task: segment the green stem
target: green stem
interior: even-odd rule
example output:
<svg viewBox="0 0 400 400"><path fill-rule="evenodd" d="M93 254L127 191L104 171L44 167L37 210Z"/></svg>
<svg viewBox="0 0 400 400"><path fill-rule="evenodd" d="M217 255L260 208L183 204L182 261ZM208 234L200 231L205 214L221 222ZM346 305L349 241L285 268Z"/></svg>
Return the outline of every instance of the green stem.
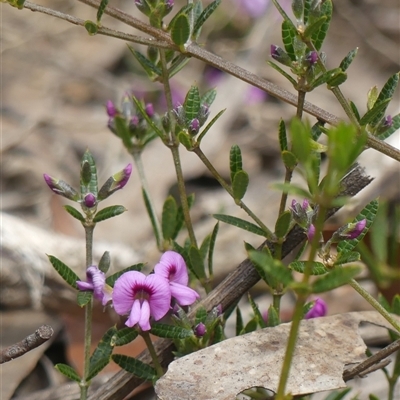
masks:
<svg viewBox="0 0 400 400"><path fill-rule="evenodd" d="M363 298L383 316L399 333L400 331L400 326L397 321L393 318L391 314L384 309L375 298L368 293L356 280L352 279L349 283Z"/></svg>
<svg viewBox="0 0 400 400"><path fill-rule="evenodd" d="M193 151L200 159L212 174L214 177L231 197L235 200L236 204L240 207L261 227L265 232L268 239L272 240L276 237L263 222L252 212L242 200L237 201L234 197L233 192L231 188L228 183L224 180L205 155L200 148L201 147L195 146Z"/></svg>
<svg viewBox="0 0 400 400"><path fill-rule="evenodd" d="M91 383L86 379L89 375L90 363L91 339L92 331L92 322L93 300L93 296L91 296L90 301L86 304L85 309L85 320L84 343L84 368L83 377L80 383L81 395L79 400L86 400L88 388ZM90 222L84 225L85 232L86 250L86 267L91 266L93 261L93 233L95 225Z"/></svg>
<svg viewBox="0 0 400 400"><path fill-rule="evenodd" d="M141 151L133 149L131 152L135 163L136 168L138 172L140 180L143 193L145 194L147 199L147 203L150 220L151 220L154 232L156 238L157 246L160 251L162 250L163 236L161 226L153 203L150 196L150 192L145 174L141 155Z"/></svg>
<svg viewBox="0 0 400 400"><path fill-rule="evenodd" d="M149 333L141 330L140 334L144 340L153 361L154 366L157 372L157 375L159 378L164 375L164 372L158 359L157 354L154 347Z"/></svg>

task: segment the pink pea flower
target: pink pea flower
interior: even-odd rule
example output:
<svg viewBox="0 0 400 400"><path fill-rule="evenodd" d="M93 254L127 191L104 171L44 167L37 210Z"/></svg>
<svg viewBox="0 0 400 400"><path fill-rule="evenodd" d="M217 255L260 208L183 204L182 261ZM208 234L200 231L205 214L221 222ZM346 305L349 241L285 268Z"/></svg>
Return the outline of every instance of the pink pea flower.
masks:
<svg viewBox="0 0 400 400"><path fill-rule="evenodd" d="M129 315L125 325L132 327L138 324L143 331L147 331L151 329L150 322L150 317L153 317L156 321L164 317L169 310L171 299L171 292L168 281L163 277L157 274L153 274L146 276L142 273L137 271L128 271L119 277L115 283L112 296L114 309L120 315Z"/></svg>
<svg viewBox="0 0 400 400"><path fill-rule="evenodd" d="M105 275L97 266L93 265L88 267L86 271L87 281L76 281L79 290L84 291L93 291L94 297L102 302L104 307L111 299L112 288L106 284Z"/></svg>
<svg viewBox="0 0 400 400"><path fill-rule="evenodd" d="M196 291L187 286L189 281L189 278L185 261L181 255L174 251L166 251L162 256L159 262L154 269L155 275L160 276L169 281L172 297L176 299L177 303L182 306L191 305L200 297Z"/></svg>
<svg viewBox="0 0 400 400"><path fill-rule="evenodd" d="M310 319L325 316L327 313L327 305L324 300L320 299L322 298L317 297L314 301L314 304L312 308L308 311L304 317L306 319Z"/></svg>

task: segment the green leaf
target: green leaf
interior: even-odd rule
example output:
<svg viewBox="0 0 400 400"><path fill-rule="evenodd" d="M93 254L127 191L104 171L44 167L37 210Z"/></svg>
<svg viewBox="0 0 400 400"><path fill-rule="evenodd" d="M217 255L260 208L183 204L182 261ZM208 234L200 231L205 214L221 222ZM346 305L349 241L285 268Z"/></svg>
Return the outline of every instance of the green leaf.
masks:
<svg viewBox="0 0 400 400"><path fill-rule="evenodd" d="M300 162L306 163L310 156L311 152L310 131L306 125L301 122L298 118L293 118L291 122L291 130L290 128L292 143L292 150L295 155Z"/></svg>
<svg viewBox="0 0 400 400"><path fill-rule="evenodd" d="M249 332L253 332L258 329L257 328L258 324L257 319L256 317L253 317L246 325L241 333L242 334L251 333Z"/></svg>
<svg viewBox="0 0 400 400"><path fill-rule="evenodd" d="M177 236L182 228L184 224L184 218L183 211L181 206L178 207L176 222L175 231L171 238L175 240ZM189 210L190 210L194 203L195 197L196 196L192 193L187 197L188 205Z"/></svg>
<svg viewBox="0 0 400 400"><path fill-rule="evenodd" d="M293 171L297 165L298 161L296 157L292 152L288 151L282 151L281 154L282 160L287 170Z"/></svg>
<svg viewBox="0 0 400 400"><path fill-rule="evenodd" d="M141 271L144 265L144 263L140 263L133 265L126 268L113 274L106 278L106 284L110 285L109 286L113 287L115 282L120 276L126 272L131 271Z"/></svg>
<svg viewBox="0 0 400 400"><path fill-rule="evenodd" d="M311 275L322 275L328 272L328 269L322 263L313 261L315 262L312 263ZM289 269L302 273L304 273L306 262L304 261L293 261L295 262L291 262L288 266Z"/></svg>
<svg viewBox="0 0 400 400"><path fill-rule="evenodd" d="M118 365L125 370L129 372L137 377L151 382L156 379L157 374L155 369L139 360L125 355L117 354L112 355L112 360Z"/></svg>
<svg viewBox="0 0 400 400"><path fill-rule="evenodd" d="M176 22L176 21L180 15L187 15L190 13L194 6L194 4L187 4L180 9L171 20L168 26L168 31L172 31L171 30Z"/></svg>
<svg viewBox="0 0 400 400"><path fill-rule="evenodd" d="M98 26L95 22L88 20L87 20L84 22L84 26L87 31L91 37L97 34L98 30Z"/></svg>
<svg viewBox="0 0 400 400"><path fill-rule="evenodd" d="M246 192L249 182L249 177L247 173L243 170L239 171L237 171L234 176L232 184L232 188L233 194L235 201L238 201L242 199Z"/></svg>
<svg viewBox="0 0 400 400"><path fill-rule="evenodd" d="M267 327L274 327L279 325L280 323L280 319L277 311L275 307L271 304L268 310Z"/></svg>
<svg viewBox="0 0 400 400"><path fill-rule="evenodd" d="M400 315L400 294L397 294L393 297L392 302L392 308L391 312L395 314L396 315Z"/></svg>
<svg viewBox="0 0 400 400"><path fill-rule="evenodd" d="M311 39L313 43L316 50L319 51L321 48L326 36L330 23L333 9L331 0L327 0L323 2L321 2L321 9L320 16L323 16L322 15L326 17L326 21L322 25L319 30L313 33L313 34Z"/></svg>
<svg viewBox="0 0 400 400"><path fill-rule="evenodd" d="M205 323L207 316L207 312L205 308L201 306L196 312L195 321L194 325L196 326L197 325L200 323Z"/></svg>
<svg viewBox="0 0 400 400"><path fill-rule="evenodd" d="M338 267L319 278L312 284L312 293L321 293L326 292L346 284L357 275L361 272L362 268L358 266L348 266L344 267Z"/></svg>
<svg viewBox="0 0 400 400"><path fill-rule="evenodd" d="M213 217L218 220L225 223L232 225L261 236L266 237L266 232L265 232L258 226L248 221L235 217L229 215L219 214L213 214Z"/></svg>
<svg viewBox="0 0 400 400"><path fill-rule="evenodd" d="M95 217L92 220L96 223L112 218L121 214L128 210L123 206L118 205L116 206L110 206L103 209L96 213Z"/></svg>
<svg viewBox="0 0 400 400"><path fill-rule="evenodd" d="M190 60L191 59L184 54L181 54L179 57L175 58L173 62L168 68L168 74L169 78L171 78L183 69Z"/></svg>
<svg viewBox="0 0 400 400"><path fill-rule="evenodd" d="M65 376L70 379L79 383L81 382L81 379L78 374L73 368L68 365L60 363L59 363L55 365L55 369L56 369Z"/></svg>
<svg viewBox="0 0 400 400"><path fill-rule="evenodd" d="M386 110L387 106L391 100L396 89L398 85L399 81L400 72L397 72L389 78L385 84L380 92L378 97L374 105L382 103L386 104L386 107L382 109L380 113L376 115L376 117L371 121L371 125L374 126L382 119Z"/></svg>
<svg viewBox="0 0 400 400"><path fill-rule="evenodd" d="M275 189L292 195L298 197L310 199L312 197L310 193L306 190L301 187L294 184L284 183L275 183L270 186Z"/></svg>
<svg viewBox="0 0 400 400"><path fill-rule="evenodd" d="M392 311L391 307L386 299L383 295L379 293L378 296L378 301L381 306L387 311L391 313Z"/></svg>
<svg viewBox="0 0 400 400"><path fill-rule="evenodd" d="M344 83L347 79L347 73L346 73L342 71L337 71L339 72L335 72L331 78L327 80L328 89L331 89L339 86Z"/></svg>
<svg viewBox="0 0 400 400"><path fill-rule="evenodd" d="M358 50L358 48L353 49L355 50L351 50L341 62L339 67L340 67L342 71L346 71L347 70L357 54Z"/></svg>
<svg viewBox="0 0 400 400"><path fill-rule="evenodd" d="M107 5L108 5L109 0L101 0L100 5L97 12L97 24L100 25L100 22L105 10Z"/></svg>
<svg viewBox="0 0 400 400"><path fill-rule="evenodd" d="M304 32L303 37L307 39L312 37L313 36L318 37L319 32L324 24L326 23L327 17L328 16L322 16L311 24L307 26Z"/></svg>
<svg viewBox="0 0 400 400"><path fill-rule="evenodd" d="M208 256L208 269L209 277L213 277L213 257L216 240L219 228L219 222L217 222L213 229L210 242Z"/></svg>
<svg viewBox="0 0 400 400"><path fill-rule="evenodd" d="M130 149L132 146L131 136L129 130L129 129L125 120L122 116L118 115L114 116L114 120L116 131L116 135L121 138L122 141L126 149ZM110 181L112 184L111 180Z"/></svg>
<svg viewBox="0 0 400 400"><path fill-rule="evenodd" d="M128 327L119 330L114 334L110 342L111 346L122 346L127 344L131 342L136 339L139 334L139 332L135 329Z"/></svg>
<svg viewBox="0 0 400 400"><path fill-rule="evenodd" d="M191 268L191 270L198 279L201 280L206 278L204 268L204 260L203 260L200 252L199 249L192 245L191 245L189 249L189 256Z"/></svg>
<svg viewBox="0 0 400 400"><path fill-rule="evenodd" d="M348 253L339 253L336 260L333 265L337 266L349 263L360 261L360 253L356 252L350 252Z"/></svg>
<svg viewBox="0 0 400 400"><path fill-rule="evenodd" d="M91 291L78 291L77 294L77 301L78 305L82 308L88 304L92 298L93 296L93 292Z"/></svg>
<svg viewBox="0 0 400 400"><path fill-rule="evenodd" d="M391 99L387 99L380 102L377 100L372 109L368 110L360 120L359 122L361 126L366 126L364 125L369 124L373 125L377 118L381 119Z"/></svg>
<svg viewBox="0 0 400 400"><path fill-rule="evenodd" d="M164 239L167 240L171 239L175 230L176 226L177 218L178 207L176 201L170 194L165 201L163 206L162 217L162 231Z"/></svg>
<svg viewBox="0 0 400 400"><path fill-rule="evenodd" d="M345 240L340 242L337 247L337 251L340 253L348 253L352 251L363 238L368 231L371 225L374 220L378 210L378 200L373 200L361 211L353 221L356 222L360 221L365 218L366 220L366 226L359 236L357 238L349 240Z"/></svg>
<svg viewBox="0 0 400 400"><path fill-rule="evenodd" d="M256 319L257 319L258 324L261 328L265 328L267 326L263 318L258 306L254 301L254 300L250 294L249 292L248 297L248 299L251 306Z"/></svg>
<svg viewBox="0 0 400 400"><path fill-rule="evenodd" d="M334 391L334 392L329 394L325 399L326 400L343 400L347 393L349 393L352 389L353 388L349 387L341 391ZM379 400L378 398L377 400Z"/></svg>
<svg viewBox="0 0 400 400"><path fill-rule="evenodd" d="M354 102L350 101L350 106L358 122L359 122L361 118L358 110Z"/></svg>
<svg viewBox="0 0 400 400"><path fill-rule="evenodd" d="M212 119L202 131L200 135L197 138L197 142L199 145L201 141L205 135L210 129L212 126L220 117L226 110L227 109L223 109Z"/></svg>
<svg viewBox="0 0 400 400"><path fill-rule="evenodd" d="M221 0L215 0L211 3L205 8L197 19L193 30L193 36L197 37L199 33L201 28L205 22L214 12L221 2Z"/></svg>
<svg viewBox="0 0 400 400"><path fill-rule="evenodd" d="M201 96L201 100L200 101L201 105L205 105L209 107L211 106L215 99L217 94L217 92L215 89L211 89L209 90Z"/></svg>
<svg viewBox="0 0 400 400"><path fill-rule="evenodd" d="M78 289L78 287L76 283L76 281L80 280L80 279L76 273L72 271L72 269L62 262L57 258L51 255L48 255L49 260L52 265L54 268L67 284L69 284L72 288L77 289Z"/></svg>
<svg viewBox="0 0 400 400"><path fill-rule="evenodd" d="M191 87L186 96L184 103L185 114L187 123L189 123L195 118L196 118L199 112L200 108L200 96L199 91L197 86L191 86Z"/></svg>
<svg viewBox="0 0 400 400"><path fill-rule="evenodd" d="M152 62L142 54L138 51L137 51L130 46L128 46L128 47L132 54L146 72L150 79L154 80L154 76L161 76L162 72L160 68L158 67Z"/></svg>
<svg viewBox="0 0 400 400"><path fill-rule="evenodd" d="M384 140L389 137L400 128L400 114L398 114L392 118L392 126L388 128L381 133L377 133L376 135L380 140Z"/></svg>
<svg viewBox="0 0 400 400"><path fill-rule="evenodd" d="M65 210L73 217L78 220L82 222L86 221L85 220L84 216L75 208L71 206L68 205L64 205Z"/></svg>
<svg viewBox="0 0 400 400"><path fill-rule="evenodd" d="M279 140L280 148L281 152L287 151L288 149L287 135L285 122L284 122L282 118L281 118L279 122Z"/></svg>
<svg viewBox="0 0 400 400"><path fill-rule="evenodd" d="M193 147L192 139L191 138L189 134L183 131L180 131L178 134L178 139L181 144L189 151L192 151Z"/></svg>
<svg viewBox="0 0 400 400"><path fill-rule="evenodd" d="M379 94L379 92L377 86L373 86L368 92L367 97L367 110L368 110L372 109L378 98Z"/></svg>
<svg viewBox="0 0 400 400"><path fill-rule="evenodd" d="M114 335L117 331L117 327L113 326L106 331L102 338L99 342L90 359L89 370L89 374L86 380L91 380L95 376L110 362L111 355L113 350L113 346L111 345L111 341Z"/></svg>
<svg viewBox="0 0 400 400"><path fill-rule="evenodd" d="M239 307L237 307L236 310L236 336L239 336L243 330L244 328L244 324L241 312Z"/></svg>
<svg viewBox="0 0 400 400"><path fill-rule="evenodd" d="M268 61L267 64L277 71L283 76L290 81L294 88L297 88L297 83L295 79L294 79L287 73L278 65L275 63L271 61Z"/></svg>
<svg viewBox="0 0 400 400"><path fill-rule="evenodd" d="M99 264L98 266L101 271L105 273L107 273L109 269L111 260L110 259L110 255L109 251L105 251L102 256L99 262Z"/></svg>
<svg viewBox="0 0 400 400"><path fill-rule="evenodd" d="M296 29L292 23L285 20L282 23L282 38L283 42L286 52L292 60L292 61L296 61L295 53L293 45L294 39L297 35Z"/></svg>
<svg viewBox="0 0 400 400"><path fill-rule="evenodd" d="M205 260L208 252L211 238L211 233L204 238L204 239L200 247L200 253L203 260Z"/></svg>
<svg viewBox="0 0 400 400"><path fill-rule="evenodd" d="M318 76L311 84L312 88L315 88L323 84L324 84L333 79L338 75L336 74L342 73L342 72L340 68L334 68L336 69L329 70Z"/></svg>
<svg viewBox="0 0 400 400"><path fill-rule="evenodd" d="M97 198L98 191L97 170L94 158L93 157L89 150L86 150L82 158L81 165L81 169L86 168L83 166L89 165L89 178L84 179L82 175L82 169L81 172L80 186L81 192L81 196L84 197L88 193L93 193Z"/></svg>
<svg viewBox="0 0 400 400"><path fill-rule="evenodd" d="M171 38L174 43L179 46L184 46L187 42L189 39L191 34L190 31L190 24L188 16L184 14L181 14L176 18L172 27L171 28Z"/></svg>
<svg viewBox="0 0 400 400"><path fill-rule="evenodd" d="M369 394L369 400L380 400L378 397L373 394Z"/></svg>
<svg viewBox="0 0 400 400"><path fill-rule="evenodd" d="M151 201L148 196L146 190L142 189L142 194L147 213L150 219L153 230L153 232L155 236L157 245L159 246L161 241L161 240L158 229L158 223L156 219L157 218L155 214L153 214L151 203Z"/></svg>
<svg viewBox="0 0 400 400"><path fill-rule="evenodd" d="M230 173L231 181L233 184L234 177L237 172L242 170L242 157L240 148L236 145L232 145L231 149L230 150Z"/></svg>
<svg viewBox="0 0 400 400"><path fill-rule="evenodd" d="M158 323L153 323L151 328L150 333L158 337L174 339L184 339L190 337L194 335L193 331L191 329L187 329L180 327L166 324Z"/></svg>
<svg viewBox="0 0 400 400"><path fill-rule="evenodd" d="M284 238L288 232L290 228L292 219L291 217L291 213L290 211L286 211L280 215L275 225L275 235L279 238Z"/></svg>

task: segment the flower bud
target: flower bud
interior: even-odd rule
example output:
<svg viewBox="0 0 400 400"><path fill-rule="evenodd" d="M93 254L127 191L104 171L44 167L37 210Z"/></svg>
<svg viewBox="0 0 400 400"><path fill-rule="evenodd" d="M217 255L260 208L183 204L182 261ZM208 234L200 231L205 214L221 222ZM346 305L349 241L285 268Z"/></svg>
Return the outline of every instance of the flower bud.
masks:
<svg viewBox="0 0 400 400"><path fill-rule="evenodd" d="M205 325L201 322L199 324L198 323L194 329L194 334L199 338L204 336L207 330Z"/></svg>
<svg viewBox="0 0 400 400"><path fill-rule="evenodd" d="M290 67L292 63L292 61L288 54L281 48L280 47L275 45L271 45L270 49L271 51L271 57L282 64Z"/></svg>
<svg viewBox="0 0 400 400"><path fill-rule="evenodd" d="M206 104L202 104L198 113L197 117L201 126L205 123L210 113L209 106Z"/></svg>
<svg viewBox="0 0 400 400"><path fill-rule="evenodd" d="M64 197L74 201L78 201L79 199L79 193L68 184L65 181L56 179L52 177L47 174L44 174L43 176L46 183L53 192Z"/></svg>
<svg viewBox="0 0 400 400"><path fill-rule="evenodd" d="M143 13L144 15L149 16L150 16L151 12L151 9L148 4L146 0L135 0L135 4L139 11Z"/></svg>
<svg viewBox="0 0 400 400"><path fill-rule="evenodd" d="M196 118L194 118L190 123L188 127L188 131L190 135L194 136L197 135L200 129L200 123L198 119Z"/></svg>
<svg viewBox="0 0 400 400"><path fill-rule="evenodd" d="M123 170L115 174L108 179L103 185L99 191L97 200L100 201L104 200L116 191L123 188L129 180L132 170L132 164L128 164Z"/></svg>
<svg viewBox="0 0 400 400"><path fill-rule="evenodd" d="M316 228L314 228L316 227L312 224L311 223L307 231L307 237L309 242L311 243L315 235Z"/></svg>
<svg viewBox="0 0 400 400"><path fill-rule="evenodd" d="M180 127L185 127L186 124L185 111L184 107L181 104L174 109L173 108L173 112L177 121L178 125L182 126Z"/></svg>
<svg viewBox="0 0 400 400"><path fill-rule="evenodd" d="M308 311L304 317L305 319L309 319L326 316L327 312L327 305L324 300L320 299L322 298L317 297L314 302L314 304L310 310Z"/></svg>
<svg viewBox="0 0 400 400"><path fill-rule="evenodd" d="M310 66L314 66L317 63L318 59L318 53L315 51L310 51L306 56L306 61Z"/></svg>
<svg viewBox="0 0 400 400"><path fill-rule="evenodd" d="M367 223L366 219L363 219L355 223L350 223L340 228L333 234L331 239L330 240L331 243L339 242L342 240L351 240L356 238L359 237L365 228Z"/></svg>
<svg viewBox="0 0 400 400"><path fill-rule="evenodd" d="M154 107L152 103L147 103L145 107L145 111L147 115L151 118L153 117L155 113L154 111Z"/></svg>
<svg viewBox="0 0 400 400"><path fill-rule="evenodd" d="M115 117L118 113L118 112L114 104L111 100L108 100L106 104L106 110L109 117L111 118Z"/></svg>
<svg viewBox="0 0 400 400"><path fill-rule="evenodd" d="M95 206L96 204L96 197L91 193L87 193L84 198L83 202L84 204L87 208L91 208Z"/></svg>

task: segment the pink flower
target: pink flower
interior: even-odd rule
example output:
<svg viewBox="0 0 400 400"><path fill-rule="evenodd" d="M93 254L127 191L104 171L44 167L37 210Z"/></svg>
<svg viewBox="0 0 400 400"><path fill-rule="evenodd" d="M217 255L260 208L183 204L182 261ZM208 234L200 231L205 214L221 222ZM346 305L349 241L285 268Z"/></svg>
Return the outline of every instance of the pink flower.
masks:
<svg viewBox="0 0 400 400"><path fill-rule="evenodd" d="M178 253L174 251L166 251L162 256L159 263L154 268L155 275L160 276L169 281L172 297L175 298L178 304L184 306L193 304L200 296L196 291L187 286L189 281L189 279L186 264L182 256Z"/></svg>
<svg viewBox="0 0 400 400"><path fill-rule="evenodd" d="M101 301L104 307L111 299L112 288L106 284L105 275L97 266L93 265L88 267L86 271L87 281L76 281L79 290L84 291L93 291L94 297Z"/></svg>
<svg viewBox="0 0 400 400"><path fill-rule="evenodd" d="M325 316L327 313L327 305L324 300L320 299L322 298L317 297L314 302L314 304L310 310L308 311L304 317L306 319L311 319L313 318Z"/></svg>
<svg viewBox="0 0 400 400"><path fill-rule="evenodd" d="M129 327L134 327L137 323L143 331L151 330L150 317L153 317L156 321L164 317L169 310L171 299L171 293L168 281L160 275L154 274L147 276L140 272L136 271L130 271L123 274L115 283L112 296L114 309L120 315L130 314L125 324Z"/></svg>

